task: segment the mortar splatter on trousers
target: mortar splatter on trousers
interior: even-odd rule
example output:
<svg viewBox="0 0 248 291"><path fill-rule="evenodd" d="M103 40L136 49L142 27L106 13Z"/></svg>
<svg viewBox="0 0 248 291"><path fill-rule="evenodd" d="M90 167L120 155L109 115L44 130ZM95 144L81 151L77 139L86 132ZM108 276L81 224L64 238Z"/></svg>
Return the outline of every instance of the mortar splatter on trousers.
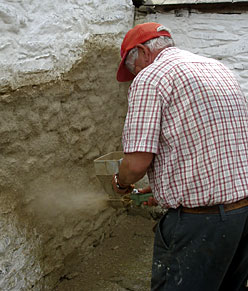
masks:
<svg viewBox="0 0 248 291"><path fill-rule="evenodd" d="M237 291L248 290L245 286L248 278L248 207L244 207L239 209L226 212L220 207L220 214L194 214L181 212L181 208L175 209L169 209L167 213L162 217L156 229L153 259L151 287L152 291L223 291Z"/></svg>

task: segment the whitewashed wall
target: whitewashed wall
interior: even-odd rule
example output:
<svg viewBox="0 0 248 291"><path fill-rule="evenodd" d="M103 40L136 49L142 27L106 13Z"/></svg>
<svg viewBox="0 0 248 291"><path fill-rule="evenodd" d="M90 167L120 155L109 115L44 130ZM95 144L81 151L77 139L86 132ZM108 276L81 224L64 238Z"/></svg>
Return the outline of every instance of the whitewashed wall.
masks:
<svg viewBox="0 0 248 291"><path fill-rule="evenodd" d="M111 0L107 1L101 0L45 0L41 1L37 0L33 1L26 0L18 1L5 0L0 2L0 92L8 88L14 89L26 85L43 83L59 77L70 70L75 62L80 59L84 49L84 41L92 35L102 35L109 33L116 35L125 31L132 25L133 15L133 6L131 0Z"/></svg>
<svg viewBox="0 0 248 291"><path fill-rule="evenodd" d="M246 96L248 97L248 11L244 11L241 13L231 13L233 12L222 14L220 10L216 13L202 13L196 10L191 10L190 14L187 9L179 10L177 8L177 11L173 10L169 12L158 13L154 14L148 14L146 18L141 20L144 22L151 21L158 22L171 29L172 34L178 47L201 55L215 58L219 60L229 67L236 75Z"/></svg>

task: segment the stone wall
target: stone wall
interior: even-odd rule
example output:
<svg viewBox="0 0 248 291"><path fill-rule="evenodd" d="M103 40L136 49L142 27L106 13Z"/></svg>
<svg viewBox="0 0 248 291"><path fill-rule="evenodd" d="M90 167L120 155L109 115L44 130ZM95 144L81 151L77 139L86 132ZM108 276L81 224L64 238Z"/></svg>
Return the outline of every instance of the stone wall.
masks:
<svg viewBox="0 0 248 291"><path fill-rule="evenodd" d="M121 134L127 107L126 98L128 84L119 84L116 80L116 72L120 58L119 53L119 45L123 35L133 24L133 7L130 1L71 1L59 2L43 1L43 7L38 0L14 3L0 4L0 20L5 25L1 25L0 62L5 70L0 71L0 219L0 290L52 290L60 280L68 280L77 274L70 273L70 266L86 258L92 249L106 237L120 217L121 211L116 211L107 205L107 196L95 176L93 165L93 159L109 152L121 149ZM35 37L43 35L42 41ZM15 45L9 46L8 41Z"/></svg>
<svg viewBox="0 0 248 291"><path fill-rule="evenodd" d="M129 84L121 84L116 81L115 75L120 58L119 53L119 46L124 34L133 24L133 8L132 1L124 0L114 1L89 0L63 1L55 0L33 1L26 0L14 3L10 1L0 4L0 68L0 222L0 290L52 290L60 280L68 280L77 274L70 273L70 266L86 258L90 251L106 237L120 217L121 212L115 211L107 205L107 196L96 179L93 166L93 160L101 155L121 149L121 134L127 107L126 95ZM236 14L204 13L184 9L179 11L162 12L158 11L154 14L136 14L136 22L157 21L171 28L178 46L201 54L218 58L228 65L237 75L245 92L248 92L247 59L247 13Z"/></svg>
<svg viewBox="0 0 248 291"><path fill-rule="evenodd" d="M179 5L173 9L166 11L166 5L152 10L148 7L142 12L136 13L136 23L152 21L158 22L164 25L170 29L178 47L205 56L212 57L219 60L229 67L236 75L246 96L248 97L248 12L248 5L242 5L234 4L228 7L224 4L220 7L215 5L213 10L213 4L204 5L204 9L200 9L201 6L197 4L189 8L183 8Z"/></svg>
<svg viewBox="0 0 248 291"><path fill-rule="evenodd" d="M63 74L70 71L72 67L81 57L84 50L84 42L93 35L102 35L109 33L116 35L120 35L133 25L133 6L131 0L73 0L69 1L63 0L48 0L38 1L23 0L21 1L1 1L0 6L0 92L9 89L16 89L25 85L31 85L45 83L52 80L57 79ZM118 43L122 39L118 38Z"/></svg>

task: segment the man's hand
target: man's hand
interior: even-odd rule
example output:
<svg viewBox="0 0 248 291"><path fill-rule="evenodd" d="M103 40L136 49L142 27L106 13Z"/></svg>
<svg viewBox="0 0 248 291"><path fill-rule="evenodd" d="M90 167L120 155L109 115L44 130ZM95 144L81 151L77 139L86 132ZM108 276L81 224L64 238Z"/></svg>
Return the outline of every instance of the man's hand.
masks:
<svg viewBox="0 0 248 291"><path fill-rule="evenodd" d="M151 187L150 186L146 186L148 187L138 189L139 193L144 194L148 193L152 193Z"/></svg>
<svg viewBox="0 0 248 291"><path fill-rule="evenodd" d="M124 195L132 192L134 188L134 185L122 185L119 183L119 179L118 174L116 174L113 176L112 183L112 187L115 192L121 195Z"/></svg>
<svg viewBox="0 0 248 291"><path fill-rule="evenodd" d="M139 189L138 188L139 193L144 194L148 193L152 193L151 187L149 186L147 186L147 187ZM158 204L154 197L149 197L148 202L147 200L147 205L150 206L157 206Z"/></svg>

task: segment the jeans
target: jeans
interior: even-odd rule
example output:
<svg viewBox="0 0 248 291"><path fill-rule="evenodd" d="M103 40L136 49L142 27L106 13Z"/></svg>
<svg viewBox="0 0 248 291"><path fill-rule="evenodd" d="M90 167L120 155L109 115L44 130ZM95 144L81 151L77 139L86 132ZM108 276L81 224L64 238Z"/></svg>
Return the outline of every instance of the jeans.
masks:
<svg viewBox="0 0 248 291"><path fill-rule="evenodd" d="M248 290L245 286L248 278L248 206L235 210L224 212L223 207L220 205L220 214L200 214L182 213L181 208L175 209L171 209L163 216L158 225L156 230L154 246L151 287L151 291L237 291Z"/></svg>

